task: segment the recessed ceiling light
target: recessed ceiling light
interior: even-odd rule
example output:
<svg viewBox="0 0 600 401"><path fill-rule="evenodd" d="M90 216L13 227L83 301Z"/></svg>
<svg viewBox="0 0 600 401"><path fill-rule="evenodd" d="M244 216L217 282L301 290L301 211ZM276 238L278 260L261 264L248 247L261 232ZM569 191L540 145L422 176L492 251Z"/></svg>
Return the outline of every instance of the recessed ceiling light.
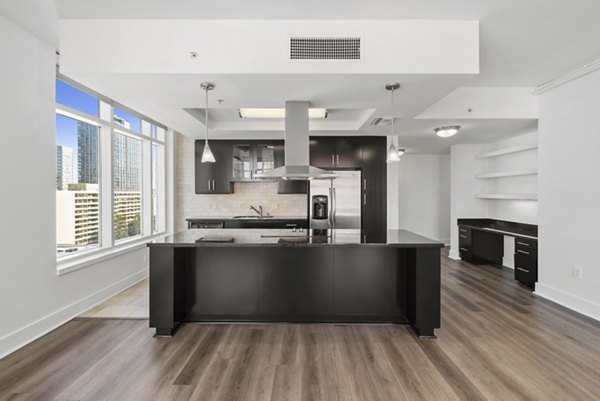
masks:
<svg viewBox="0 0 600 401"><path fill-rule="evenodd" d="M240 118L270 119L281 119L285 118L285 108L239 108L239 114ZM309 118L316 119L322 119L327 118L328 114L327 109L321 108L309 108Z"/></svg>
<svg viewBox="0 0 600 401"><path fill-rule="evenodd" d="M457 134L461 127L459 126L445 126L443 127L435 128L434 131L439 137L447 138Z"/></svg>

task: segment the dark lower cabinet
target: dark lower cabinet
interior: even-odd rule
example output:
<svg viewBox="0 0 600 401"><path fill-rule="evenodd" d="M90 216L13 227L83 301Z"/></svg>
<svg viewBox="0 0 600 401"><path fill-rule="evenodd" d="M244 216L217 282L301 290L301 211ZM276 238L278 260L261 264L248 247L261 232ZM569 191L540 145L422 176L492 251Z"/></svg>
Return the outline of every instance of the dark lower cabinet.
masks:
<svg viewBox="0 0 600 401"><path fill-rule="evenodd" d="M515 279L527 286L531 288L535 288L535 284L537 281L537 272L538 268L537 257L524 255L516 253L514 262L515 266Z"/></svg>
<svg viewBox="0 0 600 401"><path fill-rule="evenodd" d="M309 320L308 316L322 315L328 316L333 314L333 294L332 290L334 282L333 255L333 248L289 248L278 248L264 249L261 254L258 270L258 310L261 315L268 316L285 316L291 320Z"/></svg>
<svg viewBox="0 0 600 401"><path fill-rule="evenodd" d="M258 265L254 249L237 249L233 252L226 248L197 248L193 254L194 260L189 261L186 271L186 303L190 308L188 312L189 319L201 320L206 316L216 316L226 318L232 318L250 315L256 315L258 310L257 290L255 285L248 285L256 282ZM179 265L175 270L181 269Z"/></svg>
<svg viewBox="0 0 600 401"><path fill-rule="evenodd" d="M527 286L531 288L535 288L535 284L538 279L538 265L537 240L526 238L521 238L517 237L515 240L515 254L514 258L515 272L515 279Z"/></svg>
<svg viewBox="0 0 600 401"><path fill-rule="evenodd" d="M381 316L395 317L403 315L405 308L405 298L398 295L404 293L398 289L405 287L405 268L403 260L404 250L394 249L368 249L344 248L335 250L335 279L334 296L335 314L340 315L360 316L366 318L370 316Z"/></svg>
<svg viewBox="0 0 600 401"><path fill-rule="evenodd" d="M459 226L459 252L461 259L471 262L473 260L472 247L472 240L471 242L472 236L471 229L465 227Z"/></svg>

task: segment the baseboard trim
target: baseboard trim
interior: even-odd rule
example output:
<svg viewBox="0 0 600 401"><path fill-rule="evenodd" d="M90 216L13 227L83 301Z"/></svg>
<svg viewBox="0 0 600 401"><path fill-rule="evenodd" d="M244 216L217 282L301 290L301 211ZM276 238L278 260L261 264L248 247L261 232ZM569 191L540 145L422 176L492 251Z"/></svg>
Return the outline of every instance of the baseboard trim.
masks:
<svg viewBox="0 0 600 401"><path fill-rule="evenodd" d="M64 324L87 310L113 296L119 292L131 286L144 279L148 276L148 269L145 268L90 295L66 306L8 334L0 338L0 359L1 359L60 326Z"/></svg>
<svg viewBox="0 0 600 401"><path fill-rule="evenodd" d="M578 297L548 285L538 282L536 285L536 289L534 293L539 296L596 320L600 321L600 305Z"/></svg>
<svg viewBox="0 0 600 401"><path fill-rule="evenodd" d="M454 249L450 249L449 254L449 258L455 260L461 260L459 252L458 252Z"/></svg>

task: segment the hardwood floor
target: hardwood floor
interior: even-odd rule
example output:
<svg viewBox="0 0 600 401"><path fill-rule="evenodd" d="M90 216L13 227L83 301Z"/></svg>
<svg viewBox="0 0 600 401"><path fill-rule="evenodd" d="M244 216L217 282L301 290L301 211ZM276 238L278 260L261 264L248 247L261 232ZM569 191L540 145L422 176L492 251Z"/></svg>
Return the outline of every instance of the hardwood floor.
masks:
<svg viewBox="0 0 600 401"><path fill-rule="evenodd" d="M442 325L437 340L418 340L409 327L386 325L204 324L186 324L174 338L153 338L146 320L76 319L0 361L0 400L70 401L77 400L229 400L234 401L274 400L355 400L359 401L424 400L600 400L600 324L536 297L512 280L511 273L496 268L455 262L444 256L442 260Z"/></svg>

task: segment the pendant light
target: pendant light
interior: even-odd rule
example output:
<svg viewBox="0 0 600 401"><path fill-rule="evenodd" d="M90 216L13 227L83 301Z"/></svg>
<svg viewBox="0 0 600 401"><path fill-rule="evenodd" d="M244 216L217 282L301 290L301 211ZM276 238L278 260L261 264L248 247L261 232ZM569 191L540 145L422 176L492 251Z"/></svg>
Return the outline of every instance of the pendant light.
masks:
<svg viewBox="0 0 600 401"><path fill-rule="evenodd" d="M209 110L208 101L208 92L214 89L214 84L206 82L202 82L200 87L205 90L205 102L206 106L205 111L205 124L206 134L204 147L201 159L201 163L213 163L216 161L214 156L210 148L208 141L208 114Z"/></svg>
<svg viewBox="0 0 600 401"><path fill-rule="evenodd" d="M387 90L391 92L391 109L392 113L391 120L391 142L390 147L387 154L387 161L388 163L392 162L396 162L400 161L400 154L394 144L394 138L395 134L394 125L395 114L394 116L395 102L395 90L399 88L400 84L396 82L385 85Z"/></svg>

